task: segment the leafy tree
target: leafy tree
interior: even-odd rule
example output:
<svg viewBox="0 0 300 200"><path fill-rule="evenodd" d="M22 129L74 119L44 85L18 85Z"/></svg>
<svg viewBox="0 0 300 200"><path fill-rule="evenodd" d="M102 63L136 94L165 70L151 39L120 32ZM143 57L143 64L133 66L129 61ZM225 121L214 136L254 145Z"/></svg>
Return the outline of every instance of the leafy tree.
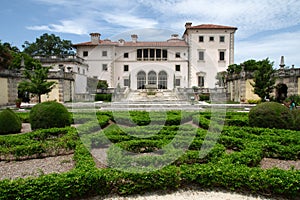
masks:
<svg viewBox="0 0 300 200"><path fill-rule="evenodd" d="M25 80L19 83L18 88L20 92L24 92L26 91L38 96L38 101L40 104L41 100L41 95L44 94L49 93L52 89L55 83L54 81L47 81L48 74L50 67L43 67L39 61L32 59L30 63L30 66L26 66L24 73L24 77L25 76L27 80Z"/></svg>
<svg viewBox="0 0 300 200"><path fill-rule="evenodd" d="M261 99L263 101L265 101L265 98L269 99L271 91L272 92L273 91L275 82L276 81L276 77L274 77L274 74L275 70L273 69L273 65L274 63L269 61L269 59L268 58L261 61L257 61L256 64L256 69L254 73L254 82L255 83L251 84L254 88L254 93L258 95Z"/></svg>
<svg viewBox="0 0 300 200"><path fill-rule="evenodd" d="M63 40L59 37L53 34L49 35L50 34L45 33L33 43L26 41L25 42L22 46L24 49L24 53L26 53L32 56L36 56L36 55L40 56L63 55L73 55L74 53L71 41L67 40Z"/></svg>
<svg viewBox="0 0 300 200"><path fill-rule="evenodd" d="M13 57L10 50L7 46L7 45L1 43L1 40L0 42L0 70L1 68L4 69L8 69L13 59Z"/></svg>

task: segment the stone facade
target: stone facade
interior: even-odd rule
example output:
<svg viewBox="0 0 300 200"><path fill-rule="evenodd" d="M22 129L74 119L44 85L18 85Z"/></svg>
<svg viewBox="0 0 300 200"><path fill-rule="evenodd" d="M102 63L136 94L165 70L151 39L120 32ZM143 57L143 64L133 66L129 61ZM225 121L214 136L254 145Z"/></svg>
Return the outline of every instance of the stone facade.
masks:
<svg viewBox="0 0 300 200"><path fill-rule="evenodd" d="M192 27L192 23L186 23L185 27L185 31L182 38L179 38L177 34L173 34L167 41L152 42L144 41L139 41L136 34L131 35L131 41L126 41L122 39L118 41L112 41L108 39L102 40L100 38L101 34L97 33L90 33L91 41L82 43L75 44L77 51L77 56L82 57L89 66L88 75L108 82L109 86L113 88L122 87L127 87L133 90L138 90L147 87L155 87L159 89L164 89L171 90L175 88L189 88L196 86L203 88L214 88L216 83L216 76L217 72L226 70L227 66L234 63L234 33L238 29L234 27L206 24Z"/></svg>
<svg viewBox="0 0 300 200"><path fill-rule="evenodd" d="M234 74L226 78L226 89L229 100L237 102L248 102L248 100L258 100L261 98L253 92L254 89L250 82L254 83L253 82L253 73L243 71L239 74ZM279 69L276 70L274 76L277 77L275 84L275 86L279 84L284 84L288 87L287 94L288 96L295 95L300 95L300 68L295 68L293 64L292 67L285 67L285 65L281 65ZM275 88L271 96L275 98L276 96L276 90Z"/></svg>

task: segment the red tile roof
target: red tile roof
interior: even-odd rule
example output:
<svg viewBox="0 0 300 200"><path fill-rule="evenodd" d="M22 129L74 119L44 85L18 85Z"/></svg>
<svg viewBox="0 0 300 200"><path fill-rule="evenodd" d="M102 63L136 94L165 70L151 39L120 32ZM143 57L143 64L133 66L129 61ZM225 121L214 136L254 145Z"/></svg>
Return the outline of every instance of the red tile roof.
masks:
<svg viewBox="0 0 300 200"><path fill-rule="evenodd" d="M107 45L112 45L122 47L122 46L127 47L186 47L188 46L186 42L183 40L179 40L180 39L176 40L160 41L157 42L149 41L139 41L135 42L129 41L124 41L124 43L122 44L118 42L114 42L109 40L101 40L100 39L99 44L92 44L92 42L87 42L75 44L73 46L77 47L78 46L88 46Z"/></svg>
<svg viewBox="0 0 300 200"><path fill-rule="evenodd" d="M236 27L228 26L219 25L211 24L203 24L195 26L187 27L187 29L233 29L237 30L237 28Z"/></svg>

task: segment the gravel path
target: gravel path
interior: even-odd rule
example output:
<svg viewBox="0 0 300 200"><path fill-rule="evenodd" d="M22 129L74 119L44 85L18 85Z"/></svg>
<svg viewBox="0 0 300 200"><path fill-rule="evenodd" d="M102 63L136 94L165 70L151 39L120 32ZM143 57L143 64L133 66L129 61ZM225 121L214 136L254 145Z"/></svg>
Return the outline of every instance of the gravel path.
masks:
<svg viewBox="0 0 300 200"><path fill-rule="evenodd" d="M72 169L75 165L74 161L73 160L73 154L69 154L71 155L58 156L54 157L49 157L41 159L32 159L21 161L9 161L11 162L1 161L0 164L0 180L6 179L10 179L23 178L32 176L36 177L45 174L56 173L60 173L68 171Z"/></svg>
<svg viewBox="0 0 300 200"><path fill-rule="evenodd" d="M188 188L184 189L179 189L178 191L168 192L156 192L148 193L141 195L133 195L125 197L121 197L116 195L104 196L104 197L99 196L85 199L82 200L139 200L287 200L283 198L269 198L260 196L256 196L249 194L239 194L234 192L230 192L221 190L220 191L216 190L203 190L200 188L195 186L195 187Z"/></svg>

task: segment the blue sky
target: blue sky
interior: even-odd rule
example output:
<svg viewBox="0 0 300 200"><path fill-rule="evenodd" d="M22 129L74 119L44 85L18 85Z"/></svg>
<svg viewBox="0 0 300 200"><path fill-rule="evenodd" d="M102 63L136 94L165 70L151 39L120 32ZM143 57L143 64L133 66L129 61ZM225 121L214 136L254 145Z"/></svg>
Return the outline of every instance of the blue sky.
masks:
<svg viewBox="0 0 300 200"><path fill-rule="evenodd" d="M191 22L195 25L204 24L215 24L233 26L237 27L235 42L235 63L240 63L250 59L260 60L269 57L276 68L279 63L281 54L285 56L285 61L288 66L295 64L296 67L300 67L300 55L299 51L300 43L300 0L294 0L149 0L105 0L86 0L82 1L68 0L11 0L1 2L0 12L1 16L0 21L1 28L0 35L0 40L19 47L26 41L33 42L44 33L53 33L63 39L78 43L90 40L89 33L94 32L100 32L102 39L108 38L114 40L122 38L126 40L130 39L130 34L135 33L139 34L139 40L151 40L155 41L168 39L174 33L183 34L185 22Z"/></svg>

